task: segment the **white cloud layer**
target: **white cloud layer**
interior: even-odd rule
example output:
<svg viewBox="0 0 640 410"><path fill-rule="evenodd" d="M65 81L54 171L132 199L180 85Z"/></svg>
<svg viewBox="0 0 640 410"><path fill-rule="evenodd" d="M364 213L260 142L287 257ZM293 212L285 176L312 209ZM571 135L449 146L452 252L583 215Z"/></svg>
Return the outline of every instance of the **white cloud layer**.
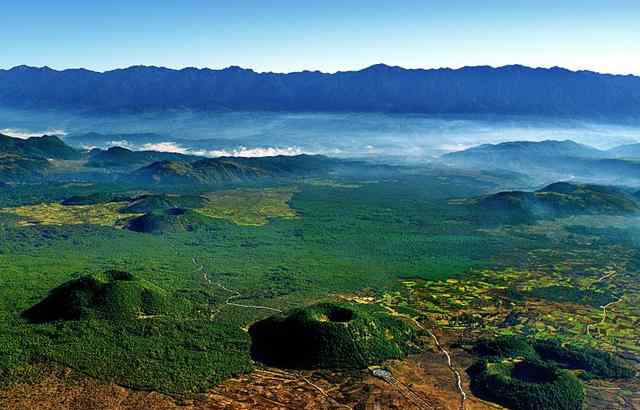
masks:
<svg viewBox="0 0 640 410"><path fill-rule="evenodd" d="M5 129L0 129L0 133L8 136L16 138L25 139L32 137L39 137L45 135L52 135L63 136L67 134L63 131L65 130L55 129L49 129L45 131L27 131L19 129L9 128L3 128Z"/></svg>
<svg viewBox="0 0 640 410"><path fill-rule="evenodd" d="M190 149L174 142L169 142L149 143L140 145L132 144L125 140L112 141L107 145L114 146L118 146L133 150L143 150L165 152L211 157L260 157L284 155L285 156L293 156L305 153L301 148L293 146L285 147L248 147L242 146L232 149L206 150L202 149Z"/></svg>
<svg viewBox="0 0 640 410"><path fill-rule="evenodd" d="M211 157L221 157L225 156L234 157L259 157L276 156L280 155L289 156L299 155L304 153L300 148L296 147L256 147L252 148L244 147L240 147L230 150L200 150L191 152L195 155L199 155Z"/></svg>

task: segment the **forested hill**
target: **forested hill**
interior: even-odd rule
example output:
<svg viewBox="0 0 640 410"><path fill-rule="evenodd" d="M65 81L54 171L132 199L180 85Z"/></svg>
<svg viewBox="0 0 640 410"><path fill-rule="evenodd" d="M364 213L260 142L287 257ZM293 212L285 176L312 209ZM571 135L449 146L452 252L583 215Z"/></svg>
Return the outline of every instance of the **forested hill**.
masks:
<svg viewBox="0 0 640 410"><path fill-rule="evenodd" d="M134 111L182 108L195 109L352 111L367 112L408 112L438 114L449 113L480 113L538 115L637 115L640 111L640 77L601 74L587 71L575 72L560 68L541 69L515 65L496 68L481 66L456 69L407 69L379 64L359 71L340 72L333 74L306 71L286 74L260 73L236 67L219 70L189 68L178 70L155 67L138 66L101 73L82 69L58 71L52 69L22 66L0 71L0 105L7 107L38 108L83 108L108 111L130 110Z"/></svg>
<svg viewBox="0 0 640 410"><path fill-rule="evenodd" d="M46 135L39 137L31 137L26 139L14 138L6 135L0 134L0 154L9 154L28 157L47 159L64 159L68 160L79 159L81 155L79 151L65 144L59 137Z"/></svg>

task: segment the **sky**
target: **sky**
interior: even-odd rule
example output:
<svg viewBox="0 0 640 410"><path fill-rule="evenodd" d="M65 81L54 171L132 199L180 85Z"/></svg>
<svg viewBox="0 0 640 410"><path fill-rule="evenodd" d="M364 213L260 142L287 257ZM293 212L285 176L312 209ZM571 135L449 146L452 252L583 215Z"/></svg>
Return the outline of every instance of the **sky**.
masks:
<svg viewBox="0 0 640 410"><path fill-rule="evenodd" d="M473 0L430 1L426 0L322 0L225 0L120 0L98 1L74 0L3 0L2 7L0 69L19 65L44 66L60 69L81 67L101 71L137 65L153 65L173 68L194 67L222 68L234 65L265 72L284 72L311 70L330 72L360 69L378 63L414 68L424 68L519 64L538 67L560 66L575 70L584 69L610 73L640 75L640 0L537 0L533 1Z"/></svg>

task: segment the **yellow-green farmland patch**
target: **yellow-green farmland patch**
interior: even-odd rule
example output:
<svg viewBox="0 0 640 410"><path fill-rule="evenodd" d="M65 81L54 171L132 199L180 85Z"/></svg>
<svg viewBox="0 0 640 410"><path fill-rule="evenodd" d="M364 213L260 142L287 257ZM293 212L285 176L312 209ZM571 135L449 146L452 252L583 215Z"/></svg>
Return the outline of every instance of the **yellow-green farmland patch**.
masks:
<svg viewBox="0 0 640 410"><path fill-rule="evenodd" d="M298 217L296 213L288 204L296 188L269 188L260 190L244 189L239 189L209 193L205 195L209 202L205 208L194 209L200 213L213 218L225 219L239 225L260 226L266 224L269 218L283 218L290 219Z"/></svg>
<svg viewBox="0 0 640 410"><path fill-rule="evenodd" d="M85 224L105 226L120 226L127 220L139 214L122 214L117 211L127 203L115 202L102 204L88 205L67 206L57 203L47 203L10 208L0 208L0 213L12 214L19 217L16 225L20 226L49 225L76 225Z"/></svg>

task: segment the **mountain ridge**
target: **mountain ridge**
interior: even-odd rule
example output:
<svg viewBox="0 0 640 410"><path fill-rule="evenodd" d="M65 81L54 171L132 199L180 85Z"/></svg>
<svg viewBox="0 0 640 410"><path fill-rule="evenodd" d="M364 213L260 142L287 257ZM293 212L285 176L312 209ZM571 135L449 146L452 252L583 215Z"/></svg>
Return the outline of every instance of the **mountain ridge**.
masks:
<svg viewBox="0 0 640 410"><path fill-rule="evenodd" d="M138 169L130 174L126 178L147 184L207 184L244 181L270 177L283 177L317 175L327 173L332 162L328 157L316 155L301 155L292 156L279 156L256 158L230 157L204 158L193 162L162 160Z"/></svg>
<svg viewBox="0 0 640 410"><path fill-rule="evenodd" d="M413 69L377 64L358 71L341 71L334 73L307 71L287 73L258 72L234 66L218 70L206 68L185 68L177 70L152 66L138 66L101 72L79 69L58 70L22 66L0 71L0 105L22 108L75 108L108 111L139 111L172 109L298 111L409 112L435 114L459 114L482 113L537 115L579 115L636 116L640 110L640 77L632 75L602 74L591 71L573 71L561 68L534 68L518 65L497 67L477 66L459 68Z"/></svg>
<svg viewBox="0 0 640 410"><path fill-rule="evenodd" d="M384 63L376 63L360 69L330 71L312 70L307 69L295 71L259 71L251 68L234 65L221 68L202 67L188 66L180 68L174 68L163 66L153 65L137 64L125 67L121 67L105 70L94 70L80 67L78 68L71 68L57 69L47 66L34 66L26 64L19 65L8 68L0 68L0 72L14 71L37 70L56 72L79 72L97 74L102 74L114 72L130 70L151 69L162 71L172 71L176 72L185 71L242 71L251 72L257 74L265 74L288 75L306 73L315 73L329 75L333 75L343 73L353 73L377 70L396 70L425 72L438 71L447 71L470 70L474 69L513 70L521 69L534 71L538 70L593 74L615 77L631 77L640 78L640 75L632 74L608 73L585 69L574 70L559 66L543 67L541 66L537 67L520 64L490 65L467 65L455 68L451 67L409 68L396 65L391 65Z"/></svg>
<svg viewBox="0 0 640 410"><path fill-rule="evenodd" d="M86 166L97 168L138 167L160 161L193 161L203 158L198 156L169 152L146 150L132 150L118 146L114 146L105 150L99 149L94 149L89 152L89 161Z"/></svg>

